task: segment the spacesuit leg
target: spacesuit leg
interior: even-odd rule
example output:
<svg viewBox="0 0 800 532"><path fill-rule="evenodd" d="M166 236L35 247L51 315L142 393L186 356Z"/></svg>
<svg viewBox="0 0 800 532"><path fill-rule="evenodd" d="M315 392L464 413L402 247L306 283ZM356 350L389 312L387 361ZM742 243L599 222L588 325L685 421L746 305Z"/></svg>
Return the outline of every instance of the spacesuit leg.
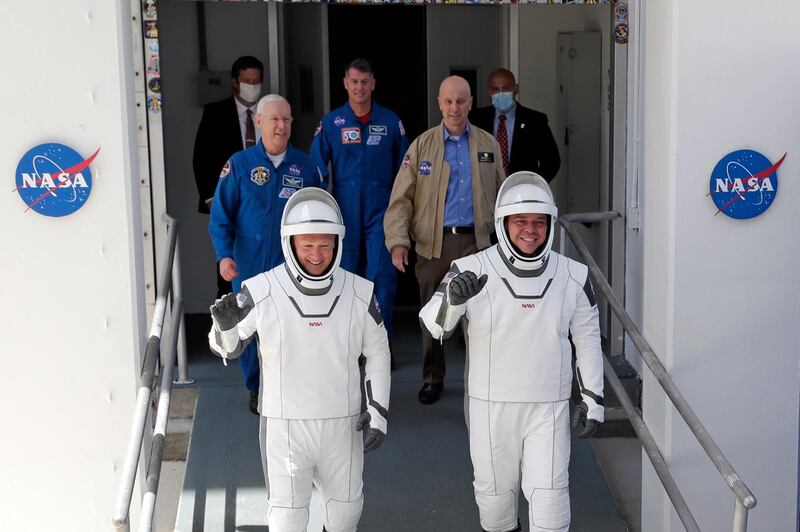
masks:
<svg viewBox="0 0 800 532"><path fill-rule="evenodd" d="M259 445L262 467L265 483L267 502L267 517L269 514L269 499L270 495L269 484L267 459L266 448L268 425L268 418L259 415L260 422L259 423Z"/></svg>
<svg viewBox="0 0 800 532"><path fill-rule="evenodd" d="M392 339L393 323L393 315L397 285L397 271L392 264L391 255L385 246L385 237L383 227L383 215L384 210L380 211L381 215L367 220L365 224L365 236L366 260L365 277L375 284L375 293L389 338Z"/></svg>
<svg viewBox="0 0 800 532"><path fill-rule="evenodd" d="M274 418L267 418L266 431L266 454L269 485L270 491L268 520L270 532L306 532L309 519L309 504L311 499L316 448L315 436L309 428L313 429L313 423L319 420L289 420Z"/></svg>
<svg viewBox="0 0 800 532"><path fill-rule="evenodd" d="M362 433L356 431L355 426L358 415L345 418L325 419L322 424L319 458L317 464L316 480L320 488L324 517L323 523L327 532L355 532L362 512L363 505L362 476L364 455Z"/></svg>
<svg viewBox="0 0 800 532"><path fill-rule="evenodd" d="M469 425L470 453L474 470L474 490L482 528L487 532L505 532L515 530L518 523L517 510L519 487L519 466L522 450L521 439L516 428L518 403L499 403L485 401L469 397Z"/></svg>
<svg viewBox="0 0 800 532"><path fill-rule="evenodd" d="M570 510L568 469L570 454L570 438L568 400L551 403L532 403L531 415L526 422L527 428L523 444L522 465L522 488L529 505L530 531L536 532L568 531L570 523Z"/></svg>

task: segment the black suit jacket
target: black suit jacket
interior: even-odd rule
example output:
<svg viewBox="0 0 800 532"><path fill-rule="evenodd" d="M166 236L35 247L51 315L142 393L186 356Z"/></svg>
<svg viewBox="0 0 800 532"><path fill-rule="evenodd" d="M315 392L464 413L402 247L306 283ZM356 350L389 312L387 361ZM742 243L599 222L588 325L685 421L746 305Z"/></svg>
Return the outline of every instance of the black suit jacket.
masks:
<svg viewBox="0 0 800 532"><path fill-rule="evenodd" d="M221 170L231 155L244 149L236 104L233 96L225 99L205 105L195 141L193 156L193 165L194 175L199 195L198 211L202 213L209 213L209 209L205 203L206 199L213 198Z"/></svg>
<svg viewBox="0 0 800 532"><path fill-rule="evenodd" d="M514 129L511 141L511 152L509 156L509 173L525 170L536 172L549 182L554 178L560 167L561 162L557 145L550 128L545 114L523 106L517 103L516 108ZM495 107L489 106L473 110L470 114L470 122L482 129L493 134L494 130Z"/></svg>

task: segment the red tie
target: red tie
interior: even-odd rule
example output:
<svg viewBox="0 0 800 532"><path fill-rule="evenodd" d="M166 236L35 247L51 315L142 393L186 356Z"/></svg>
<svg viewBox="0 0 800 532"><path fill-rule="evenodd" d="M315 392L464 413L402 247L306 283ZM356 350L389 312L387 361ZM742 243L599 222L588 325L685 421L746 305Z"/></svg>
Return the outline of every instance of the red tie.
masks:
<svg viewBox="0 0 800 532"><path fill-rule="evenodd" d="M245 148L248 148L254 146L256 142L254 125L252 117L252 111L247 108L246 113L245 143Z"/></svg>
<svg viewBox="0 0 800 532"><path fill-rule="evenodd" d="M501 152L502 160L505 173L507 176L509 171L508 154L508 139L506 125L506 117L504 113L500 113L496 136Z"/></svg>

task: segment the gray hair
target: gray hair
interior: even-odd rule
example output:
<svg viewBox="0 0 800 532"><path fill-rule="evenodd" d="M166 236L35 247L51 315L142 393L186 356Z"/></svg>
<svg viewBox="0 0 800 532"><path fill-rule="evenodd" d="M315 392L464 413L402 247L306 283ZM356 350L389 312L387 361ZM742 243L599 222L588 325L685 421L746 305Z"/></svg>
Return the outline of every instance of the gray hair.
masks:
<svg viewBox="0 0 800 532"><path fill-rule="evenodd" d="M276 94L269 94L262 97L259 101L257 105L256 112L257 115L263 115L268 104L274 102L284 102L289 107L291 115L291 106L286 98L280 95Z"/></svg>

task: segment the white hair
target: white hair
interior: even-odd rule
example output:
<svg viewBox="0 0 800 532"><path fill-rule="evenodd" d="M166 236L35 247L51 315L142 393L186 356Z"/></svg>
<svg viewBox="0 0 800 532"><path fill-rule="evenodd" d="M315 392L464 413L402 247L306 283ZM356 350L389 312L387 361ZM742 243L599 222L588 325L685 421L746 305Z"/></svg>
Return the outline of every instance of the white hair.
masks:
<svg viewBox="0 0 800 532"><path fill-rule="evenodd" d="M263 115L268 104L274 102L284 102L289 107L291 115L291 107L288 101L283 96L276 94L269 94L262 97L259 101L257 105L256 112L257 115Z"/></svg>

